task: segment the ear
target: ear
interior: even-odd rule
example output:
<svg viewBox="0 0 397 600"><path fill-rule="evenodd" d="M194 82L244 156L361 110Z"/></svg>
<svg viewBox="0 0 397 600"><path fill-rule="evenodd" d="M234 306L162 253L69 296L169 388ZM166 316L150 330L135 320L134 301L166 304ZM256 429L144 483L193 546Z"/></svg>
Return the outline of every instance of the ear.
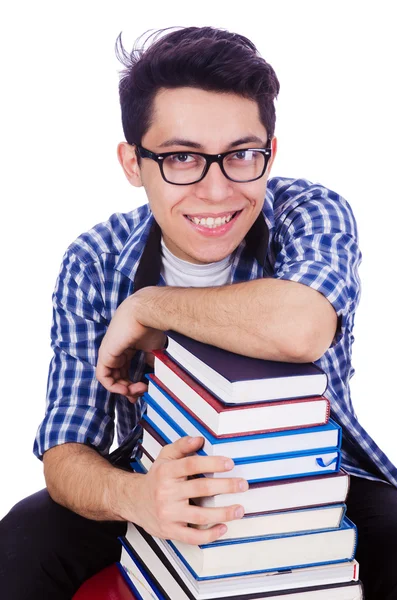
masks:
<svg viewBox="0 0 397 600"><path fill-rule="evenodd" d="M131 145L126 142L121 142L117 148L117 153L118 159L121 165L127 179L133 186L138 187L142 187L143 185L141 178L140 168L137 161L136 151L135 146Z"/></svg>

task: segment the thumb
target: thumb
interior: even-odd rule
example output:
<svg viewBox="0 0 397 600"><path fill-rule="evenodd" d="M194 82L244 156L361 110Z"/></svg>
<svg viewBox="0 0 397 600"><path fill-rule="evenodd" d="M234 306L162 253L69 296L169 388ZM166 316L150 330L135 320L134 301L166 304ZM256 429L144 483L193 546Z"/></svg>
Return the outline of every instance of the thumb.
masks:
<svg viewBox="0 0 397 600"><path fill-rule="evenodd" d="M173 460L182 458L190 454L195 452L201 448L204 441L204 437L194 437L186 436L182 437L176 441L163 447L158 456L158 459L164 459Z"/></svg>

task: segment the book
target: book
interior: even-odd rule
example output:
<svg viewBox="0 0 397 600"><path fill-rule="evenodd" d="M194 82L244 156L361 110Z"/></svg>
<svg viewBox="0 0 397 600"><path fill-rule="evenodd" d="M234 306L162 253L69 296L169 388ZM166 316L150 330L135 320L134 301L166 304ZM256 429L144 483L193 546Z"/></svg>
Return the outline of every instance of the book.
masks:
<svg viewBox="0 0 397 600"><path fill-rule="evenodd" d="M225 350L212 345L203 343L173 331L167 331L168 342L166 353L194 378L221 400L226 403L248 403L282 399L323 395L327 385L327 374L314 363L292 363L276 361L271 361L248 357Z"/></svg>
<svg viewBox="0 0 397 600"><path fill-rule="evenodd" d="M175 550L195 578L208 578L259 572L270 571L277 569L312 566L354 559L357 541L357 533L356 526L345 516L340 528L331 530L303 532L299 533L229 540L217 540L209 544L197 545L187 544L176 540L167 542Z"/></svg>
<svg viewBox="0 0 397 600"><path fill-rule="evenodd" d="M339 584L314 588L307 588L303 590L290 590L275 594L244 595L238 597L244 600L276 599L293 600L328 600L359 600L363 598L362 591L362 587L360 582L353 582L343 585ZM120 568L129 584L132 594L128 597L132 600L134 599L141 600L176 600L183 597L179 595L173 598L165 593L161 593L158 588L148 574L143 571L141 578L142 580L138 584L136 580L129 579L129 574L119 563ZM140 594L137 588L140 587Z"/></svg>
<svg viewBox="0 0 397 600"><path fill-rule="evenodd" d="M149 374L148 393L161 405L161 394L169 397L187 411L213 434L218 437L237 436L321 425L328 422L330 411L330 404L328 399L323 396L253 404L227 406L218 400L177 365L162 351L152 351L155 356L155 375Z"/></svg>
<svg viewBox="0 0 397 600"><path fill-rule="evenodd" d="M280 454L315 449L340 448L341 444L342 431L340 426L330 419L326 425L309 428L308 427L286 431L255 434L249 436L217 437L211 434L201 423L163 391L156 395L162 406L147 392L143 397L147 405L147 415L150 420L171 439L175 439L176 434L180 437L187 436L201 436L205 439L200 453L211 456L220 455L235 459L273 454ZM155 392L159 390L153 384ZM174 430L168 434L169 429Z"/></svg>
<svg viewBox="0 0 397 600"><path fill-rule="evenodd" d="M346 511L346 504L331 504L329 505L312 507L292 510L276 511L269 513L252 513L246 514L240 519L227 522L227 532L217 539L223 540L258 536L279 535L289 533L305 532L312 530L317 530L334 529L340 527ZM211 525L190 525L199 529L207 529Z"/></svg>
<svg viewBox="0 0 397 600"><path fill-rule="evenodd" d="M270 512L295 509L337 503L345 503L349 488L349 474L341 468L338 472L328 474L324 476L312 476L251 483L247 491L230 494L222 494L191 499L197 504L206 507L219 507L240 504L244 507L245 513ZM131 464L132 468L138 472L144 473L148 471L154 459L143 452L141 458L136 457Z"/></svg>
<svg viewBox="0 0 397 600"><path fill-rule="evenodd" d="M121 538L122 548L120 563L132 581L143 580L143 585L151 585L155 592L173 600L203 600L238 599L271 598L275 594L286 593L282 590L288 589L290 593L305 592L309 589L313 591L318 587L336 586L354 585L359 579L359 566L355 560L342 562L323 566L270 572L252 575L236 576L218 579L196 580L178 556L165 541L151 536L140 527L129 523L126 536ZM334 600L340 596L328 596ZM356 596L345 596L352 599Z"/></svg>
<svg viewBox="0 0 397 600"><path fill-rule="evenodd" d="M340 452L338 448L311 450L273 455L267 455L256 457L235 459L233 469L225 472L205 473L204 476L210 478L220 478L241 477L246 479L250 483L259 481L274 480L293 477L304 477L308 475L313 475L338 471L340 466ZM145 413L141 421L143 429L143 439L141 445L144 450L155 460L164 446L179 439L180 435L170 427L165 431L159 429Z"/></svg>
<svg viewBox="0 0 397 600"><path fill-rule="evenodd" d="M337 502L329 504L299 508L276 510L269 512L256 512L245 513L243 518L227 522L227 532L218 539L229 539L243 537L289 533L304 531L336 528L340 526L346 511L346 507L344 503ZM153 460L143 452L141 459L131 463L135 471L142 472L148 472ZM193 498L192 502L199 504L205 499ZM204 529L211 526L191 525L195 527ZM233 500L228 500L226 504L231 504ZM219 496L219 502L222 503L222 496ZM243 498L239 502L243 505ZM229 493L228 498L232 498Z"/></svg>

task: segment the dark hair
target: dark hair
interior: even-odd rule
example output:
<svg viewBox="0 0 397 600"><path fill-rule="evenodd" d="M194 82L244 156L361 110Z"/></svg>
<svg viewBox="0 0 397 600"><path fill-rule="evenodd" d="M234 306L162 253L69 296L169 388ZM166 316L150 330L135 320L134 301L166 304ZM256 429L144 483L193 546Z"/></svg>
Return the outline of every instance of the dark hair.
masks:
<svg viewBox="0 0 397 600"><path fill-rule="evenodd" d="M274 70L259 54L254 44L244 36L224 30L207 27L188 27L186 28L168 28L153 32L141 42L148 32L136 40L132 52L128 53L123 46L120 33L116 42L116 55L125 68L121 72L119 88L123 130L128 144L138 144L151 125L153 101L157 92L161 88L194 87L209 91L233 93L257 101L261 120L270 139L274 133L276 119L274 101L278 94L280 86Z"/></svg>

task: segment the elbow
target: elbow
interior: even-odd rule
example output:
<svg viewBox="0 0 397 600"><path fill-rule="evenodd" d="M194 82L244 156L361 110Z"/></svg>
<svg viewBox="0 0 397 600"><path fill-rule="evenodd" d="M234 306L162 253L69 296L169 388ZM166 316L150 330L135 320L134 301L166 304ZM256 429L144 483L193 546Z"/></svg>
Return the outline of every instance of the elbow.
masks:
<svg viewBox="0 0 397 600"><path fill-rule="evenodd" d="M295 323L295 331L289 336L290 342L289 350L291 354L291 361L296 362L314 362L320 359L331 346L337 331L338 319L336 312L330 303L324 298L320 296L320 305L316 307L312 305L310 312L300 319L298 324Z"/></svg>
<svg viewBox="0 0 397 600"><path fill-rule="evenodd" d="M44 453L43 458L43 472L47 490L50 496L54 501L59 503L59 499L57 494L56 475L59 470L57 463L54 456L56 453L54 449L49 449Z"/></svg>
<svg viewBox="0 0 397 600"><path fill-rule="evenodd" d="M314 362L320 359L328 349L332 343L333 335L331 337L325 332L316 330L308 331L292 340L288 347L287 353L290 357L290 362Z"/></svg>

